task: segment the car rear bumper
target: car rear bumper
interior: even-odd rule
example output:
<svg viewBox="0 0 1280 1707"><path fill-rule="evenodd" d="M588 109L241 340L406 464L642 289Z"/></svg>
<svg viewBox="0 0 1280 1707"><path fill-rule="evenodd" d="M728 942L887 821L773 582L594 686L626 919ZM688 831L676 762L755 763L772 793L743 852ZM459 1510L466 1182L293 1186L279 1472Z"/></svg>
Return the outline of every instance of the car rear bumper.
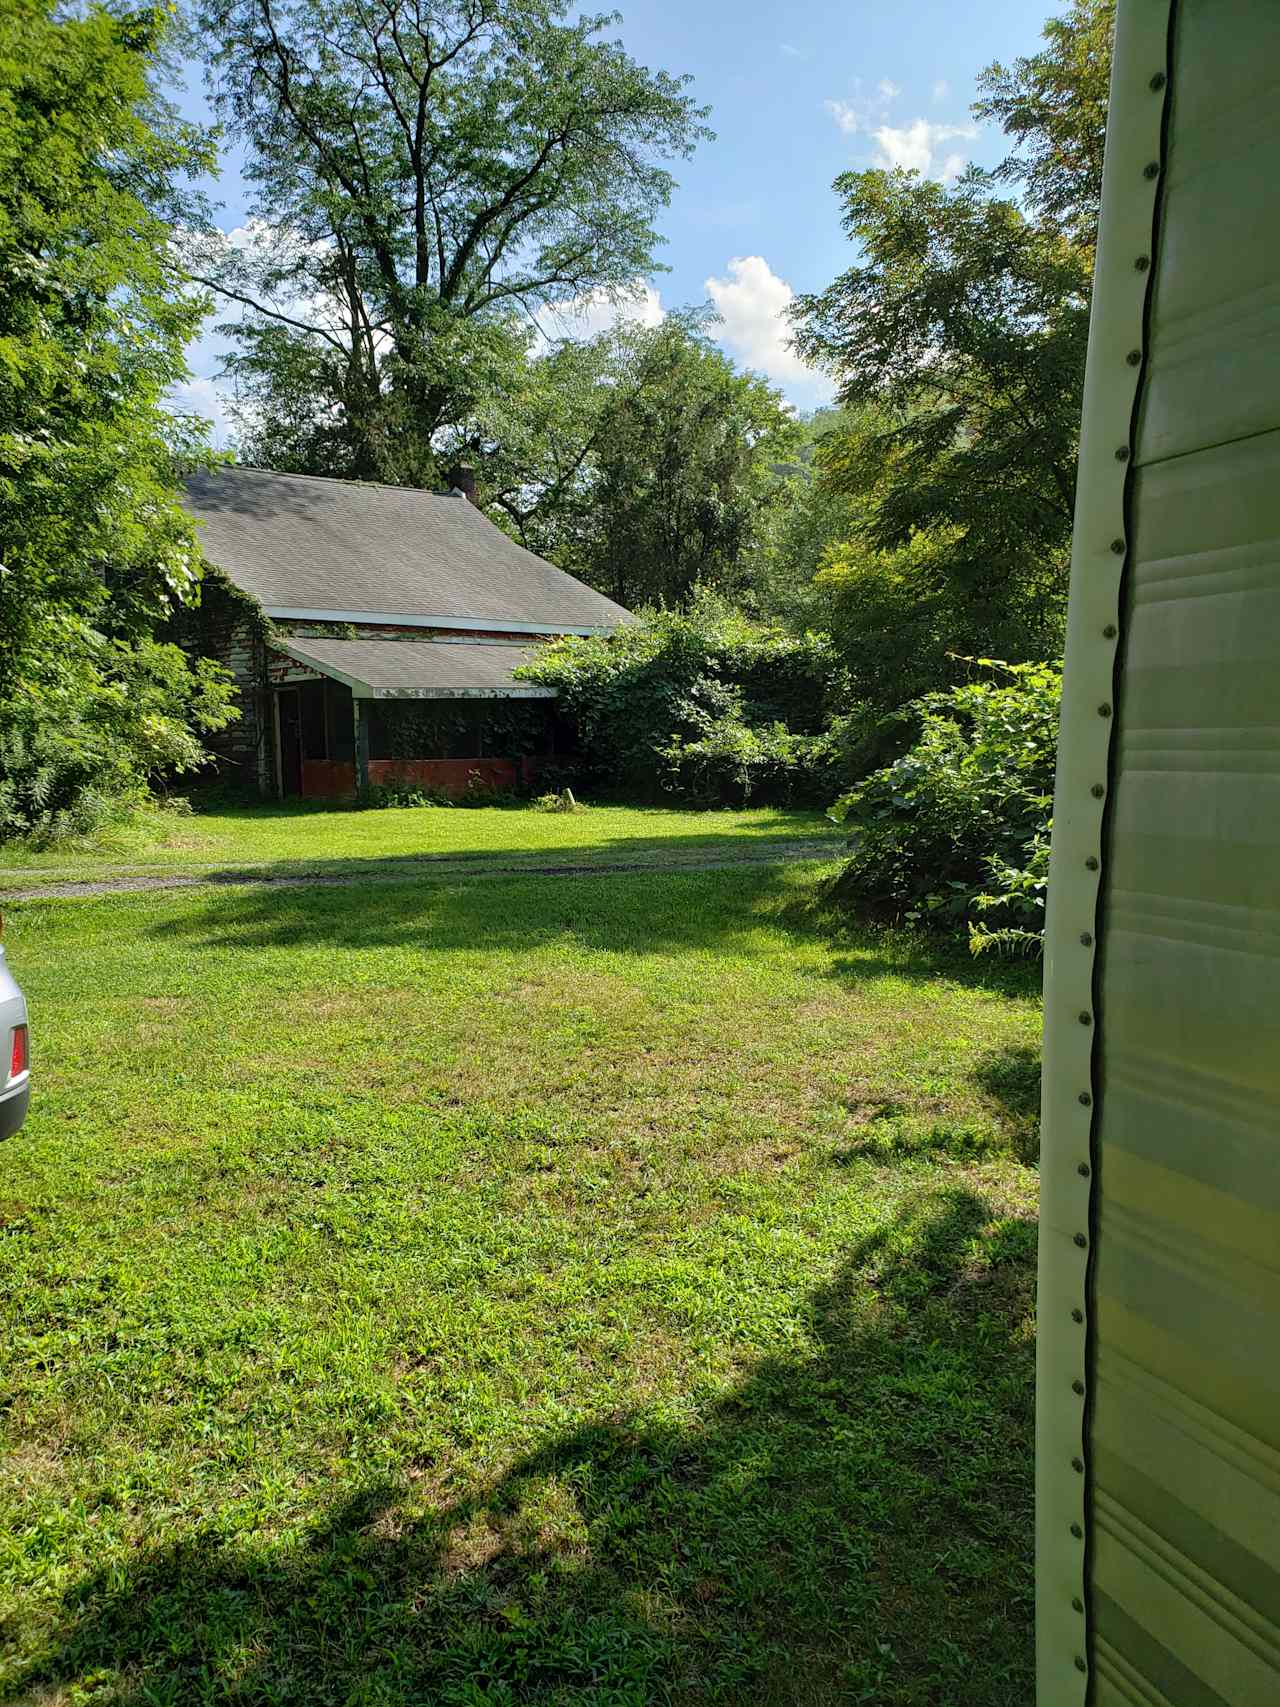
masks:
<svg viewBox="0 0 1280 1707"><path fill-rule="evenodd" d="M27 1081L0 1098L0 1142L18 1132L24 1122L28 1111L30 1097L30 1085Z"/></svg>

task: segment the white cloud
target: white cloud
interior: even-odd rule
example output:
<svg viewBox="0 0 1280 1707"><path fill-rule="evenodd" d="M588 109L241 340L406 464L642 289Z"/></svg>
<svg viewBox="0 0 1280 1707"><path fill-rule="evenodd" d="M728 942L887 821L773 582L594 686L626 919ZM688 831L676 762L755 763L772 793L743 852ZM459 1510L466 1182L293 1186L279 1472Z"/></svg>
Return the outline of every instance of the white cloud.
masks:
<svg viewBox="0 0 1280 1707"><path fill-rule="evenodd" d="M799 59L804 59L808 57L807 53L798 47L788 42L780 42L779 49L782 54L788 57Z"/></svg>
<svg viewBox="0 0 1280 1707"><path fill-rule="evenodd" d="M954 149L943 151L946 143L972 139L978 134L973 126L936 123L921 116L901 125L890 124L890 108L901 92L900 87L887 78L879 81L874 98L863 94L861 82L855 81L850 99L828 99L823 104L841 132L852 137L861 134L871 136L879 147L873 164L886 169L898 168L915 172L949 183L962 173L967 163L967 155ZM946 98L950 88L944 79L933 84L934 100Z"/></svg>
<svg viewBox="0 0 1280 1707"><path fill-rule="evenodd" d="M938 168L934 170L934 158L944 143L958 139L972 139L977 133L972 127L935 124L923 118L917 118L901 128L882 124L872 133L880 151L875 162L878 166L917 172L924 176L935 176L947 181L963 169L966 157L954 151L948 154Z"/></svg>
<svg viewBox="0 0 1280 1707"><path fill-rule="evenodd" d="M548 341L567 338L588 339L621 323L635 323L650 328L659 325L664 315L659 290L642 281L637 281L630 291L615 294L603 289L590 291L566 303L544 306L533 315L535 325Z"/></svg>
<svg viewBox="0 0 1280 1707"><path fill-rule="evenodd" d="M949 84L946 79L939 79L933 84L932 97L935 102L940 102L946 99L950 93Z"/></svg>
<svg viewBox="0 0 1280 1707"><path fill-rule="evenodd" d="M899 86L886 78L880 80L873 93L866 93L861 79L853 79L851 96L846 99L828 99L823 104L841 131L848 135L872 131L876 125L887 122L890 106L901 92Z"/></svg>
<svg viewBox="0 0 1280 1707"><path fill-rule="evenodd" d="M759 372L807 405L827 400L833 394L830 381L806 365L788 345L790 327L783 314L795 295L789 284L775 274L761 255L731 258L725 278L709 277L704 286L722 321L715 335L742 364Z"/></svg>
<svg viewBox="0 0 1280 1707"><path fill-rule="evenodd" d="M839 129L846 134L855 134L863 127L863 114L854 104L846 101L829 99L824 102L825 108L832 116Z"/></svg>

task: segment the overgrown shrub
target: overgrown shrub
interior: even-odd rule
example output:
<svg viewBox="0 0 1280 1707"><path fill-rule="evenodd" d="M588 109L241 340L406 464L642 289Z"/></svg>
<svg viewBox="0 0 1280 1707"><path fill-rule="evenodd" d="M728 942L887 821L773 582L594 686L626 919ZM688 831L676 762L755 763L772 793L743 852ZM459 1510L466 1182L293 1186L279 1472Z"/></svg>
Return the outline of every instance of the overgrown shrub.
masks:
<svg viewBox="0 0 1280 1707"><path fill-rule="evenodd" d="M846 904L870 917L967 932L972 947L1037 951L1042 937L1061 676L1056 664L1009 665L986 659L969 661L984 674L951 690L926 695L906 709L919 733L899 759L871 774L838 802L833 814L852 828L853 854L835 882L835 893Z"/></svg>
<svg viewBox="0 0 1280 1707"><path fill-rule="evenodd" d="M659 612L604 637L573 637L551 644L517 674L559 690L561 708L576 724L582 751L580 777L596 793L624 794L633 799L655 799L667 794L698 804L761 802L819 803L830 798L840 779L827 729L845 700L845 676L829 640L819 635L794 636L704 603L687 613Z"/></svg>
<svg viewBox="0 0 1280 1707"><path fill-rule="evenodd" d="M191 661L178 647L147 640L130 645L87 632L81 624L66 624L61 649L51 643L0 706L0 839L29 836L40 843L92 832L145 801L151 788L171 775L195 772L208 758L198 735L223 727L234 718L233 689L226 671L208 659Z"/></svg>

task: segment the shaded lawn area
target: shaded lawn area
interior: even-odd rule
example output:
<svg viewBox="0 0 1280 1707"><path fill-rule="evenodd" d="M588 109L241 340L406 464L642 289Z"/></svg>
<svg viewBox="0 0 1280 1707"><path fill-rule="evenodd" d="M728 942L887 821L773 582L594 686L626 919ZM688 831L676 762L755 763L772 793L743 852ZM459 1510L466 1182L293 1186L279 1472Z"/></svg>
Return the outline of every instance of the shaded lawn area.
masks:
<svg viewBox="0 0 1280 1707"><path fill-rule="evenodd" d="M527 806L441 807L363 810L298 802L214 808L183 815L170 811L149 811L88 841L74 841L45 849L19 844L0 847L0 888L22 888L35 873L55 879L95 878L133 869L161 872L256 870L279 875L295 872L388 867L432 859L586 863L689 857L704 849L717 853L766 851L770 844L821 839L838 849L844 836L820 811L766 807L693 811L659 807L591 806L577 814L546 813Z"/></svg>
<svg viewBox="0 0 1280 1707"><path fill-rule="evenodd" d="M412 884L359 890L206 891L24 906L10 915L9 953L34 1005L38 1091L29 1128L0 1151L5 1456L0 1482L1 1699L55 1702L640 1707L653 1703L1018 1704L1031 1700L1033 1131L1038 1008L1033 976L870 936L837 936L807 908L815 866Z"/></svg>

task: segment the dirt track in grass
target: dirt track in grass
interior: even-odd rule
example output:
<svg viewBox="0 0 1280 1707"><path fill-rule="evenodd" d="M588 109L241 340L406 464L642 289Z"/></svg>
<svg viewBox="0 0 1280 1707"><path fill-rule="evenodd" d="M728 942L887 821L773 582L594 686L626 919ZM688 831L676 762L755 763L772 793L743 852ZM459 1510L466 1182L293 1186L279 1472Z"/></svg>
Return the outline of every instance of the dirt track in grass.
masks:
<svg viewBox="0 0 1280 1707"><path fill-rule="evenodd" d="M654 870L694 871L829 859L833 855L830 836L765 846L760 852L705 853L695 857L666 856L627 861L585 860L569 863L495 863L475 857L424 856L417 859L397 859L392 869L362 862L347 870L278 873L260 869L232 869L164 875L135 871L95 880L51 882L27 889L7 890L2 899L13 902L83 898L115 894L225 886L271 885L285 887L335 887L415 881L425 875L492 877L517 875L570 876L621 874Z"/></svg>

